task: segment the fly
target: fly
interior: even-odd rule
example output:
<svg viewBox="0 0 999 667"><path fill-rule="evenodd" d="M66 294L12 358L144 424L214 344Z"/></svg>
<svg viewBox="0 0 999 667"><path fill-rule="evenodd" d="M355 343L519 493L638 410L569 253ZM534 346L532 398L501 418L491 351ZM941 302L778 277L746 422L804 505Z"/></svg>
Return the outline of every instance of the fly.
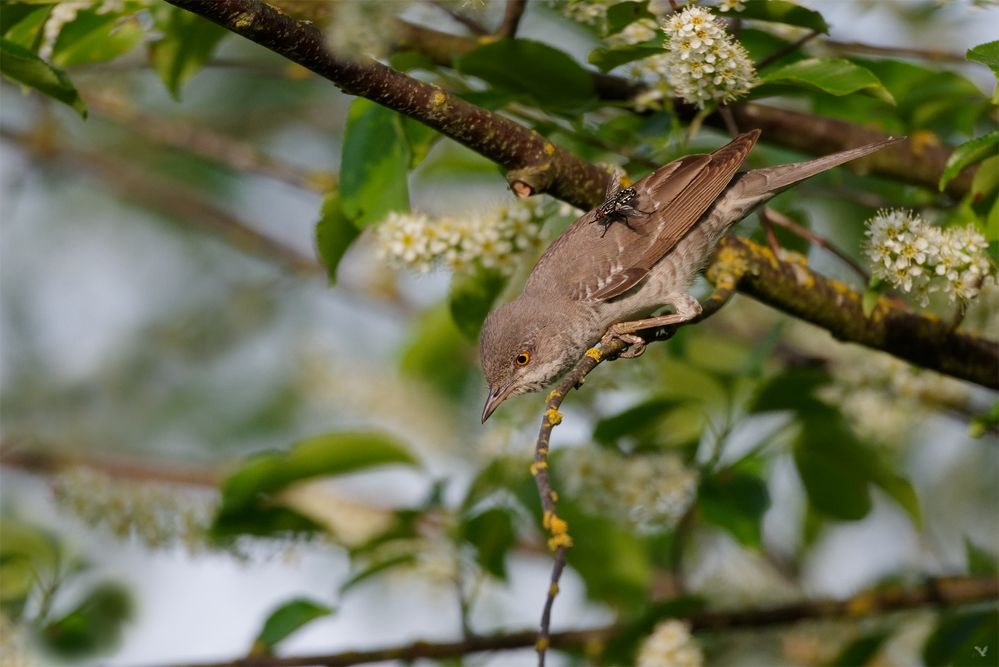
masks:
<svg viewBox="0 0 999 667"><path fill-rule="evenodd" d="M638 197L637 191L631 186L620 190L608 197L597 209L594 221L602 226L601 239L605 236L610 225L615 221L623 222L629 229L633 229L629 223L629 218L637 214L646 215L650 213L637 208L633 203Z"/></svg>

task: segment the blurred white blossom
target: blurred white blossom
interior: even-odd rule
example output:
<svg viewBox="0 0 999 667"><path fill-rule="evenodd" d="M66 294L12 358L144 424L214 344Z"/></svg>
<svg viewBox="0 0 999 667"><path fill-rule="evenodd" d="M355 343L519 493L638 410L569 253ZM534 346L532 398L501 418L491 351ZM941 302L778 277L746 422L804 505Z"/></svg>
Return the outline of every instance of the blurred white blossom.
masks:
<svg viewBox="0 0 999 667"><path fill-rule="evenodd" d="M746 49L726 31L722 22L705 9L694 6L672 15L663 21L663 27L667 35L666 47L668 54L668 79L677 94L684 99L703 108L709 101L730 102L748 93L752 86L755 76L753 64Z"/></svg>
<svg viewBox="0 0 999 667"><path fill-rule="evenodd" d="M559 468L564 476L567 492L588 511L617 518L635 525L639 530L652 531L671 527L676 524L693 502L698 482L697 473L685 466L679 457L671 453L626 456L606 448L587 447L574 450L560 461Z"/></svg>
<svg viewBox="0 0 999 667"><path fill-rule="evenodd" d="M929 293L940 291L952 301L966 302L976 297L984 281L991 273L991 264L986 253L987 242L982 234L971 225L942 229L924 221L922 217L909 210L880 210L867 224L865 251L873 267L874 274L902 291L916 294L923 305L927 305Z"/></svg>
<svg viewBox="0 0 999 667"><path fill-rule="evenodd" d="M703 653L691 634L688 624L672 619L658 623L654 630L643 642L639 649L637 656L637 667L701 667L704 663Z"/></svg>
<svg viewBox="0 0 999 667"><path fill-rule="evenodd" d="M102 14L125 11L124 0L64 0L55 4L44 24L42 34L42 41L38 51L38 56L44 60L51 60L56 42L64 27L71 22L75 21L80 11L94 9L97 14Z"/></svg>
<svg viewBox="0 0 999 667"><path fill-rule="evenodd" d="M29 630L24 626L14 621L4 612L0 611L0 665L7 667L33 667L40 664L31 652Z"/></svg>
<svg viewBox="0 0 999 667"><path fill-rule="evenodd" d="M395 36L397 16L410 4L409 0L333 0L333 14L326 31L327 41L332 51L343 58L355 58L366 56L377 58L387 55Z"/></svg>
<svg viewBox="0 0 999 667"><path fill-rule="evenodd" d="M727 12L731 11L740 12L744 10L745 6L742 0L721 0L718 7L721 12Z"/></svg>
<svg viewBox="0 0 999 667"><path fill-rule="evenodd" d="M541 244L540 231L545 213L543 204L534 198L518 200L510 205L504 205L486 214L471 214L460 219L446 218L432 219L426 215L413 213L392 213L377 227L377 246L379 256L397 266L427 272L435 265L444 265L456 272L466 271L476 265L510 274L516 267L519 256L527 251L536 250Z"/></svg>

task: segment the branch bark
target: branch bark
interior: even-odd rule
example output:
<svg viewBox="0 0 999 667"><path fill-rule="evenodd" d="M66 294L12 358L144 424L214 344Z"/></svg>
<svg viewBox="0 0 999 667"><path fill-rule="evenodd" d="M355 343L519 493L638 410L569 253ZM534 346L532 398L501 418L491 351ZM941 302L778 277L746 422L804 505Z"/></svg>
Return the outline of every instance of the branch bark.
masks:
<svg viewBox="0 0 999 667"><path fill-rule="evenodd" d="M930 607L944 608L983 602L994 602L999 595L999 578L944 577L930 580L921 586L910 588L890 586L867 591L847 599L808 601L776 607L734 611L696 612L678 617L689 621L694 631L711 632L734 629L766 628L812 619L857 619L911 609ZM300 667L313 666L336 667L393 660L440 659L490 651L509 650L533 646L536 633L527 630L497 635L474 637L454 642L430 642L422 641L386 648L321 655L288 657L256 656L226 662L194 663L182 667ZM616 624L591 628L551 633L551 647L563 649L577 649L596 646L626 629Z"/></svg>

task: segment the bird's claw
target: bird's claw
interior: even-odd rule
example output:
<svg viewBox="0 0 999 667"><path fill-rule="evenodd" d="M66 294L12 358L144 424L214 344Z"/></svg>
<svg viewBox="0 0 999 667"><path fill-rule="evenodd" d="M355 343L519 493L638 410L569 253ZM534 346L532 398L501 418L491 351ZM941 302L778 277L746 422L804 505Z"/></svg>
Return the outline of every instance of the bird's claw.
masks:
<svg viewBox="0 0 999 667"><path fill-rule="evenodd" d="M616 355L620 358L634 358L642 355L646 349L647 343L642 337L631 333L620 333L610 329L601 340L601 347L606 348L609 343L615 339L620 340L628 346Z"/></svg>

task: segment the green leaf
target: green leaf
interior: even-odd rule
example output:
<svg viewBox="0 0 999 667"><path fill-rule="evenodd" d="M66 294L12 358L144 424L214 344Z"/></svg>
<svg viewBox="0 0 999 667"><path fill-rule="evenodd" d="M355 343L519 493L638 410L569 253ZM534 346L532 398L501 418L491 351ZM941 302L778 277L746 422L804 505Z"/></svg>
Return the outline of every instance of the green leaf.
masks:
<svg viewBox="0 0 999 667"><path fill-rule="evenodd" d="M995 556L984 549L974 544L969 538L965 537L965 546L966 560L969 574L979 577L995 577L999 572L999 566Z"/></svg>
<svg viewBox="0 0 999 667"><path fill-rule="evenodd" d="M999 143L999 130L995 130L987 134L969 141L956 147L951 154L945 166L938 185L939 189L943 191L946 185L962 171L967 167L995 154Z"/></svg>
<svg viewBox="0 0 999 667"><path fill-rule="evenodd" d="M360 233L359 229L349 220L342 210L339 195L335 192L326 195L321 208L321 215L315 230L315 240L318 253L326 269L330 286L335 283L338 265L347 250Z"/></svg>
<svg viewBox="0 0 999 667"><path fill-rule="evenodd" d="M498 89L522 94L537 106L554 111L574 111L592 101L593 95L592 76L569 55L544 43L520 39L513 40L505 39L476 48L458 59L456 65L462 73L478 77Z"/></svg>
<svg viewBox="0 0 999 667"><path fill-rule="evenodd" d="M787 410L798 411L807 411L826 408L815 396L815 390L831 381L827 370L814 367L802 367L787 370L771 378L758 388L749 408L751 412L783 411Z"/></svg>
<svg viewBox="0 0 999 667"><path fill-rule="evenodd" d="M862 308L864 315L869 317L872 314L880 299L888 287L888 284L883 279L872 276L865 289L862 299Z"/></svg>
<svg viewBox="0 0 999 667"><path fill-rule="evenodd" d="M13 28L36 12L40 15L47 15L51 10L54 5L45 5L29 3L4 2L0 4L0 36L6 36Z"/></svg>
<svg viewBox="0 0 999 667"><path fill-rule="evenodd" d="M39 91L75 109L81 116L86 117L86 107L75 87L64 72L53 67L39 58L27 49L4 38L0 38L0 72L9 79Z"/></svg>
<svg viewBox="0 0 999 667"><path fill-rule="evenodd" d="M980 162L979 166L974 175L971 187L971 196L972 202L977 202L982 201L989 195L999 187L999 155L995 155Z"/></svg>
<svg viewBox="0 0 999 667"><path fill-rule="evenodd" d="M832 660L826 663L826 667L866 667L877 655L890 634L886 632L877 632L867 634L853 641L847 646Z"/></svg>
<svg viewBox="0 0 999 667"><path fill-rule="evenodd" d="M698 508L706 521L724 529L745 546L757 549L762 545L762 517L771 503L766 483L756 475L736 470L727 470L704 479L699 491Z"/></svg>
<svg viewBox="0 0 999 667"><path fill-rule="evenodd" d="M828 33L829 27L820 13L806 8L798 4L784 0L744 0L744 9L736 13L729 14L732 18L751 19L803 27L822 33Z"/></svg>
<svg viewBox="0 0 999 667"><path fill-rule="evenodd" d="M455 275L452 280L449 296L449 306L452 317L459 331L469 340L473 342L477 340L484 320L507 283L507 277L497 270L479 267L474 272Z"/></svg>
<svg viewBox="0 0 999 667"><path fill-rule="evenodd" d="M367 580L383 572L400 567L408 566L416 563L417 558L415 553L396 554L383 559L376 560L357 572L341 585L340 590L340 594L342 595Z"/></svg>
<svg viewBox="0 0 999 667"><path fill-rule="evenodd" d="M418 380L436 388L445 396L458 399L469 384L473 371L473 348L457 328L448 308L443 304L440 308L435 308L423 314L417 321L402 351L400 367L404 375Z"/></svg>
<svg viewBox="0 0 999 667"><path fill-rule="evenodd" d="M995 74L999 75L999 40L996 40L978 45L968 50L965 57L969 60L982 63L989 67Z"/></svg>
<svg viewBox="0 0 999 667"><path fill-rule="evenodd" d="M614 48L598 48L591 51L587 60L601 71L606 72L624 64L656 55L661 55L665 52L661 44L655 43L651 44L647 43Z"/></svg>
<svg viewBox="0 0 999 667"><path fill-rule="evenodd" d="M980 438L991 430L999 426L999 400L987 410L974 416L969 425L969 435L974 438ZM994 211L999 209L999 200L993 208ZM995 241L991 238L990 241Z"/></svg>
<svg viewBox="0 0 999 667"><path fill-rule="evenodd" d="M509 510L498 508L492 508L474 516L464 522L462 532L464 539L474 547L478 564L486 571L501 579L506 579L506 554L515 543L517 537L513 525L513 518Z"/></svg>
<svg viewBox="0 0 999 667"><path fill-rule="evenodd" d="M653 14L648 11L647 2L641 2L627 1L625 2L618 2L612 5L607 9L606 18L606 28L605 37L619 32L629 25L642 18L655 18Z"/></svg>
<svg viewBox="0 0 999 667"><path fill-rule="evenodd" d="M408 116L402 116L403 130L410 148L410 168L414 168L424 160L430 149L442 135L432 128Z"/></svg>
<svg viewBox="0 0 999 667"><path fill-rule="evenodd" d="M958 667L973 667L979 665L993 667L995 663L995 651L999 644L999 611L995 610L963 612L944 614L937 627L927 640L923 649L923 664L939 667L953 666Z"/></svg>
<svg viewBox="0 0 999 667"><path fill-rule="evenodd" d="M842 428L828 428L816 420L809 420L803 426L794 446L795 462L811 506L827 516L842 520L858 520L867 515L872 506L869 488L870 476L866 473L868 456Z"/></svg>
<svg viewBox="0 0 999 667"><path fill-rule="evenodd" d="M644 433L654 428L665 415L668 410L678 405L678 401L665 398L652 398L612 416L603 418L598 421L594 429L593 438L598 442L605 445L610 445L627 436L641 437Z"/></svg>
<svg viewBox="0 0 999 667"><path fill-rule="evenodd" d="M157 25L164 34L163 38L151 45L151 55L153 65L161 79L173 97L179 100L181 87L201 69L210 58L221 39L229 33L225 29L193 13L174 7L167 7L161 15Z"/></svg>
<svg viewBox="0 0 999 667"><path fill-rule="evenodd" d="M54 46L52 61L56 66L69 67L82 64L105 62L125 54L138 45L144 33L137 17L124 18L116 13L99 14L95 9L79 12L76 19L64 26L59 35Z"/></svg>
<svg viewBox="0 0 999 667"><path fill-rule="evenodd" d="M41 636L48 650L62 657L78 659L109 651L120 642L122 626L133 615L133 604L127 591L118 584L104 583L93 588L71 612L42 628Z"/></svg>
<svg viewBox="0 0 999 667"><path fill-rule="evenodd" d="M362 98L357 98L351 103L344 132L342 151L340 193L342 209L355 225L362 228L371 224L381 222L389 212L409 211L408 171L411 160L409 146L403 127L402 118L398 113Z"/></svg>
<svg viewBox="0 0 999 667"><path fill-rule="evenodd" d="M843 59L808 58L759 75L763 84L777 84L807 87L836 96L843 96L858 92L864 92L893 105L895 100L878 78L870 70Z"/></svg>
<svg viewBox="0 0 999 667"><path fill-rule="evenodd" d="M265 452L252 457L226 478L222 485L222 504L219 514L220 519L266 506L274 493L296 482L322 476L341 475L375 467L394 464L413 465L417 462L405 447L392 437L378 432L334 432L297 442L288 452Z"/></svg>
<svg viewBox="0 0 999 667"><path fill-rule="evenodd" d="M251 655L270 655L277 644L313 620L331 615L334 610L328 606L306 598L297 598L281 605L269 615L253 644Z"/></svg>

